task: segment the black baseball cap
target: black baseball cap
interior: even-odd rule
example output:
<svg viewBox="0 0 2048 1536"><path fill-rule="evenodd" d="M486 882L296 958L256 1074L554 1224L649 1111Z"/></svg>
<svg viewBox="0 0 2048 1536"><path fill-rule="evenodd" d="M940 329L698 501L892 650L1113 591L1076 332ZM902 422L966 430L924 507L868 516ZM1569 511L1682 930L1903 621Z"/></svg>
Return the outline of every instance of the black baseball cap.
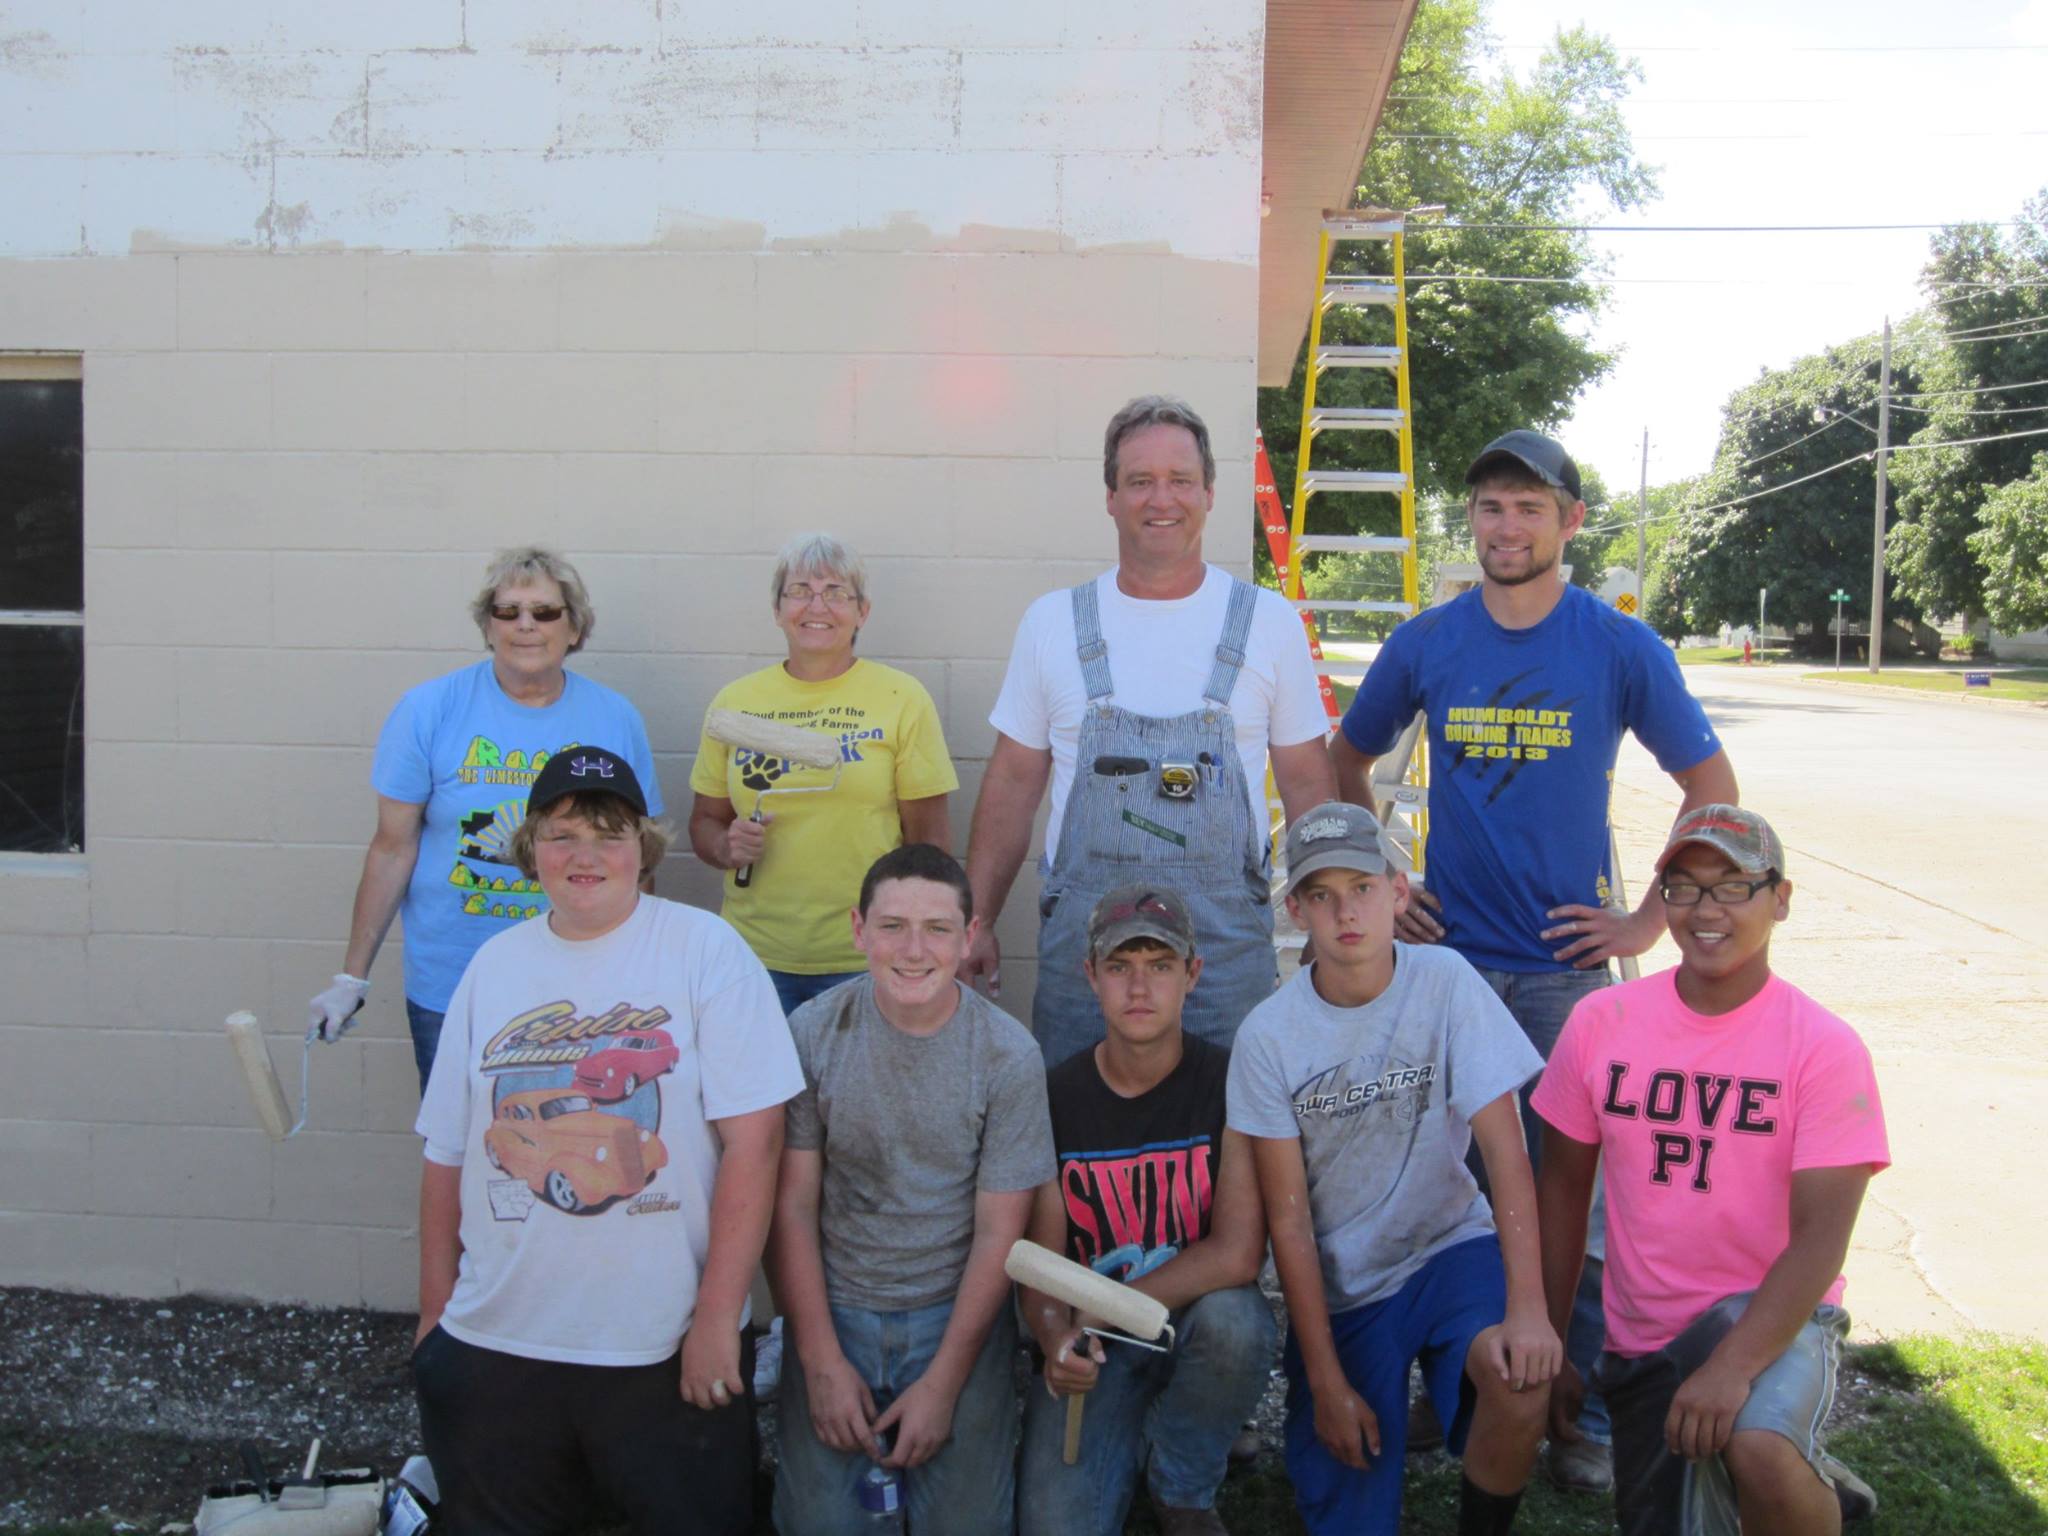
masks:
<svg viewBox="0 0 2048 1536"><path fill-rule="evenodd" d="M1467 485L1476 484L1490 464L1502 458L1511 460L1533 474L1545 484L1568 493L1574 501L1583 500L1580 473L1574 461L1558 442L1533 430L1519 429L1502 435L1488 444L1473 461L1464 479Z"/></svg>
<svg viewBox="0 0 2048 1536"><path fill-rule="evenodd" d="M626 760L604 748L592 746L569 746L556 751L542 768L528 792L527 813L533 815L564 796L587 791L615 794L643 817L649 814L646 799L633 768Z"/></svg>

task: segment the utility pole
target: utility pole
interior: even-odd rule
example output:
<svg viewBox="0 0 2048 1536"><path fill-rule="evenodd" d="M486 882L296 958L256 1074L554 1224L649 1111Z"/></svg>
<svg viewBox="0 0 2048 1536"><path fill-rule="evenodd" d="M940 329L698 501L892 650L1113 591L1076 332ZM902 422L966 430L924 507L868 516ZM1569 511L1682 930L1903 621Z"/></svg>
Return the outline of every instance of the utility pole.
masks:
<svg viewBox="0 0 2048 1536"><path fill-rule="evenodd" d="M1884 554L1887 489L1887 462L1891 357L1891 329L1887 315L1883 330L1877 436L1871 607L1868 670L1875 675L1881 671L1883 622Z"/></svg>
<svg viewBox="0 0 2048 1536"><path fill-rule="evenodd" d="M1646 619L1647 597L1645 581L1646 573L1647 457L1649 439L1647 426L1643 435L1641 476L1639 494L1639 508L1637 525L1636 578L1637 617Z"/></svg>

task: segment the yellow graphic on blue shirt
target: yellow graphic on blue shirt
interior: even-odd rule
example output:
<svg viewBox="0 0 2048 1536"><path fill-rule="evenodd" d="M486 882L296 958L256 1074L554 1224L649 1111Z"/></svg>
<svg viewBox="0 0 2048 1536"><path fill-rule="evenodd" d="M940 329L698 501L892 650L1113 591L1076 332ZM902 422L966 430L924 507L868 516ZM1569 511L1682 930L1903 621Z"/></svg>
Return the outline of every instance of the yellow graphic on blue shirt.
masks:
<svg viewBox="0 0 2048 1536"><path fill-rule="evenodd" d="M677 1210L672 1197L644 1192L669 1161L660 1133L660 1078L674 1070L681 1052L663 1025L672 1021L668 1009L618 1002L600 1015L581 1014L569 1000L556 1000L525 1011L508 1021L485 1045L477 1068L492 1079L492 1121L484 1136L484 1156L503 1177L488 1180L489 1203L497 1220L525 1221L538 1200L567 1215L594 1216L625 1200L627 1215Z"/></svg>
<svg viewBox="0 0 2048 1536"><path fill-rule="evenodd" d="M1517 698L1514 693L1529 682L1533 673L1523 673L1500 684L1484 704L1449 707L1436 727L1447 750L1448 766L1453 773L1468 772L1482 781L1500 770L1485 799L1490 804L1530 763L1541 763L1573 747L1573 716L1578 697L1553 700L1548 686L1539 686Z"/></svg>

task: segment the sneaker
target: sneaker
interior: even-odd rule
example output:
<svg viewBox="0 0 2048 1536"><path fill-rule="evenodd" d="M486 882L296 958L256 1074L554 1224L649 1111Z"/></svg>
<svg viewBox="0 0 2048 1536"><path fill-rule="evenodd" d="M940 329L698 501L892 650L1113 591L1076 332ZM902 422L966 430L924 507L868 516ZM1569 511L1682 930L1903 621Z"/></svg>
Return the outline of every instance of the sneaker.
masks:
<svg viewBox="0 0 2048 1536"><path fill-rule="evenodd" d="M1228 1450L1228 1460L1232 1463L1242 1464L1254 1461L1264 1449L1263 1437L1255 1427L1248 1425L1235 1437Z"/></svg>
<svg viewBox="0 0 2048 1536"><path fill-rule="evenodd" d="M1589 1440L1583 1439L1569 1443L1554 1441L1550 1442L1547 1463L1548 1476L1553 1485L1568 1492L1602 1494L1611 1491L1615 1483L1611 1447Z"/></svg>
<svg viewBox="0 0 2048 1536"><path fill-rule="evenodd" d="M1214 1508L1191 1508L1167 1506L1155 1502L1153 1508L1162 1536L1229 1536L1228 1530Z"/></svg>
<svg viewBox="0 0 2048 1536"><path fill-rule="evenodd" d="M753 1392L757 1402L772 1399L779 1385L783 1351L783 1319L779 1316L773 1319L767 1331L760 1336L756 1344L756 1359L753 1377Z"/></svg>
<svg viewBox="0 0 2048 1536"><path fill-rule="evenodd" d="M1820 1460L1820 1470L1835 1492L1844 1525L1868 1519L1876 1512L1878 1501L1875 1492L1851 1470L1831 1456L1823 1453Z"/></svg>

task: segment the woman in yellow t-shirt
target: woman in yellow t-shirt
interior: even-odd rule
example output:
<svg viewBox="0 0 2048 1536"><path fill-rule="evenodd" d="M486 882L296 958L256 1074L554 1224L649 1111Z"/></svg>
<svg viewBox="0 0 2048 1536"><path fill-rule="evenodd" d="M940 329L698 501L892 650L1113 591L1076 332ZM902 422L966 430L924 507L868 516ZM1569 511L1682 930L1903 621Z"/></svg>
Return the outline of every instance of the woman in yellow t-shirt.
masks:
<svg viewBox="0 0 2048 1536"><path fill-rule="evenodd" d="M905 672L854 655L856 638L870 611L863 566L856 552L827 534L808 534L794 539L778 556L771 584L773 618L788 640L786 660L742 677L719 691L711 705L837 736L842 754L837 785L824 793L773 795L758 822L749 820L763 791L830 785L832 774L701 737L690 784L695 795L687 829L696 854L713 867L727 871L721 914L737 928L769 971L785 1011L866 970L847 919L869 864L895 846L923 842L951 849L947 797L958 785L933 701L924 686ZM740 886L731 873L752 866L748 884Z"/></svg>

